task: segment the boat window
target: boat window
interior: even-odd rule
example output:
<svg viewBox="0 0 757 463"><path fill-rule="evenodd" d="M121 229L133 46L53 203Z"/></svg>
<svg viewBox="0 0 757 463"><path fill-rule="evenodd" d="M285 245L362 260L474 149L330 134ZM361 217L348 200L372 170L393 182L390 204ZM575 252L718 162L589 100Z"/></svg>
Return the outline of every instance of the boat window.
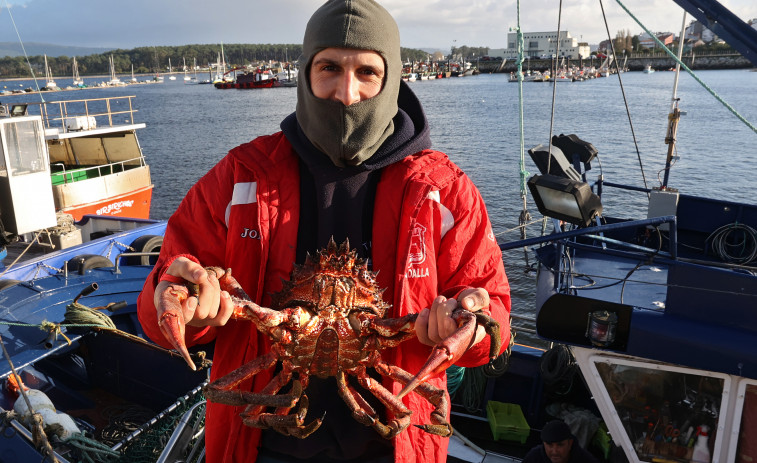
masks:
<svg viewBox="0 0 757 463"><path fill-rule="evenodd" d="M717 435L718 423L723 403L728 380L723 376L713 376L693 370L657 365L620 361L616 363L605 360L594 363L609 399L639 461L675 461L684 462L695 461L695 453L706 447L709 454L715 453L726 437ZM712 461L708 458L699 461Z"/></svg>
<svg viewBox="0 0 757 463"><path fill-rule="evenodd" d="M38 121L34 120L21 121L13 120L2 125L2 135L7 153L8 166L14 175L20 175L39 172L45 172L47 168L45 153L42 145Z"/></svg>
<svg viewBox="0 0 757 463"><path fill-rule="evenodd" d="M739 400L744 399L741 407L737 406L737 413L740 409L741 415L738 436L738 442L735 451L735 455L729 455L729 461L743 462L750 461L754 461L757 456L757 383L753 380L744 380L739 384L738 395Z"/></svg>

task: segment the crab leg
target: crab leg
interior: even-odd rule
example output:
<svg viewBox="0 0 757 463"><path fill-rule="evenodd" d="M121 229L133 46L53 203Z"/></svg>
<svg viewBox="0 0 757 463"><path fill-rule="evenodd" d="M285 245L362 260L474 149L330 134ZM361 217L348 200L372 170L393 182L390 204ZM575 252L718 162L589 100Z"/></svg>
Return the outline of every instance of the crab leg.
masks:
<svg viewBox="0 0 757 463"><path fill-rule="evenodd" d="M207 273L217 278L222 290L229 292L235 307L231 319L252 321L259 330L277 339L287 335L287 329L276 329L280 325L297 326L307 320L307 314L301 311L277 311L257 305L251 301L238 282L231 274L231 269L225 270L218 267L207 267ZM199 291L199 286L188 282L184 285L172 283L160 294L157 310L158 322L160 329L164 336L176 350L180 353L192 370L196 370L196 366L190 356L185 341L185 322L182 307L186 300L191 296L196 296Z"/></svg>
<svg viewBox="0 0 757 463"><path fill-rule="evenodd" d="M448 421L448 415L449 403L443 390L435 387L430 384L420 383L416 392L434 406L434 411L431 412L430 417L433 424L413 425L429 433L445 437L449 437L453 431L452 427ZM412 375L399 367L388 364L384 362L379 362L375 367L382 375L390 377L402 383L407 384L413 379ZM397 399L400 404L402 403Z"/></svg>
<svg viewBox="0 0 757 463"><path fill-rule="evenodd" d="M168 288L160 295L157 309L158 323L159 327L164 336L179 353L180 353L191 369L196 371L196 367L188 351L185 341L185 323L182 309L182 305L189 296L189 290L186 286L175 284L170 284Z"/></svg>
<svg viewBox="0 0 757 463"><path fill-rule="evenodd" d="M426 363L416 375L406 385L398 395L400 399L431 377L444 371L462 356L471 346L475 339L476 327L481 323L491 338L490 360L494 360L498 356L501 345L501 338L499 332L499 324L486 314L472 312L458 307L450 316L457 322L458 328L453 334L434 347Z"/></svg>

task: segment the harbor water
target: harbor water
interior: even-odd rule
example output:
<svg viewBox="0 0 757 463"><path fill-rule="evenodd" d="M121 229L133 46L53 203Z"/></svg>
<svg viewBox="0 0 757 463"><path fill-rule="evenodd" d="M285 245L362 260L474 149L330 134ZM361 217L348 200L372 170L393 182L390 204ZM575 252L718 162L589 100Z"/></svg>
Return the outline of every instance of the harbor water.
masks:
<svg viewBox="0 0 757 463"><path fill-rule="evenodd" d="M136 121L148 124L137 134L151 168L154 187L151 216L157 219L168 219L190 186L234 146L279 130L279 122L295 109L296 89L219 90L210 85L186 84L179 79L162 83L18 95L3 95L0 102L49 101L128 95L135 95ZM639 73L621 73L628 109L617 76L570 83L523 83L524 150L549 142L550 134L574 134L596 146L600 162L594 161L587 177L593 182L601 173L605 181L652 187L660 185L667 151L665 136L674 83L674 72ZM475 76L408 83L421 100L429 120L434 148L446 152L482 190L499 243L520 239L518 221L523 205L521 197L519 99L519 84L508 82L508 74L484 74ZM754 203L754 177L757 173L757 133L733 115L691 76L681 73L678 91L682 116L676 146L677 159L671 169L669 186L689 195L717 197ZM698 77L753 125L757 122L757 73L743 70L699 71ZM528 271L523 250L507 252L505 262L512 288L514 308L520 313L532 311L534 296L534 274ZM631 210L635 218L646 218L646 196L642 192L629 199L607 191L603 198L604 214L626 216ZM34 87L31 81L0 81L0 89ZM526 151L525 168L529 176L538 172ZM540 221L526 228L529 238L541 233ZM527 209L535 220L540 215L529 195ZM71 80L57 78L58 86L67 86ZM89 86L97 82L93 79L84 79ZM535 262L530 254L528 264Z"/></svg>

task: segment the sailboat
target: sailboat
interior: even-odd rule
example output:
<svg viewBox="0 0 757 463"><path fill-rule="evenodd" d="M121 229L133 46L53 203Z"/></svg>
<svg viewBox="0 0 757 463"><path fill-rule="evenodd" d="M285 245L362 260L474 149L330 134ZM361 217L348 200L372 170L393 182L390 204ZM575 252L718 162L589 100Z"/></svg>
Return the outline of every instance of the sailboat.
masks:
<svg viewBox="0 0 757 463"><path fill-rule="evenodd" d="M130 81L133 85L133 83L137 83L137 80L134 74L134 68L132 63L131 68L131 77Z"/></svg>
<svg viewBox="0 0 757 463"><path fill-rule="evenodd" d="M110 80L106 83L108 87L109 86L120 86L127 85L119 79L116 75L115 71L113 55L111 53L110 58Z"/></svg>
<svg viewBox="0 0 757 463"><path fill-rule="evenodd" d="M191 76L187 75L187 70L185 58L183 58L183 67L184 75L183 80L186 82L191 80L192 78Z"/></svg>
<svg viewBox="0 0 757 463"><path fill-rule="evenodd" d="M216 66L216 73L212 80L212 83L214 84L225 81L224 80L224 74L225 70L222 66L221 53L218 53L218 56Z"/></svg>
<svg viewBox="0 0 757 463"><path fill-rule="evenodd" d="M50 91L60 90L56 83L53 79L51 69L49 68L46 53L44 56L44 64L46 76L46 81L44 89Z"/></svg>
<svg viewBox="0 0 757 463"><path fill-rule="evenodd" d="M197 78L197 71L196 58L194 58L193 67L194 72L194 76L189 76L187 73L186 66L185 68L184 84L194 84L198 83Z"/></svg>
<svg viewBox="0 0 757 463"><path fill-rule="evenodd" d="M78 88L82 88L86 87L86 86L81 78L79 74L78 65L76 57L73 57L73 66L72 64L73 72L73 79L72 84L73 86Z"/></svg>
<svg viewBox="0 0 757 463"><path fill-rule="evenodd" d="M170 58L168 59L169 69L169 80L176 80L176 76L173 75L172 67Z"/></svg>

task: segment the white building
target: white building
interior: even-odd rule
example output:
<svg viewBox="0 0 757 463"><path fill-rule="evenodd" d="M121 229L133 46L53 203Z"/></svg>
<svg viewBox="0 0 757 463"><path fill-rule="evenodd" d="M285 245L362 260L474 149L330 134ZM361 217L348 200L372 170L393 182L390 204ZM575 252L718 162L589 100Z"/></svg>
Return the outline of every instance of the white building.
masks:
<svg viewBox="0 0 757 463"><path fill-rule="evenodd" d="M557 31L551 32L539 32L523 33L524 45L524 56L534 58L549 58L556 54L558 42ZM572 37L568 31L561 31L559 43L559 55L573 59L584 58L588 58L590 54L590 48L588 44L584 43L579 44L578 39ZM503 57L507 59L514 59L518 57L517 42L517 33L508 33L508 48L503 51ZM492 51L500 51L498 50L490 50L490 55Z"/></svg>
<svg viewBox="0 0 757 463"><path fill-rule="evenodd" d="M709 43L716 39L715 34L710 30L702 23L698 21L694 20L689 25L684 32L686 33L685 37L690 40L695 40L699 39L706 43Z"/></svg>

